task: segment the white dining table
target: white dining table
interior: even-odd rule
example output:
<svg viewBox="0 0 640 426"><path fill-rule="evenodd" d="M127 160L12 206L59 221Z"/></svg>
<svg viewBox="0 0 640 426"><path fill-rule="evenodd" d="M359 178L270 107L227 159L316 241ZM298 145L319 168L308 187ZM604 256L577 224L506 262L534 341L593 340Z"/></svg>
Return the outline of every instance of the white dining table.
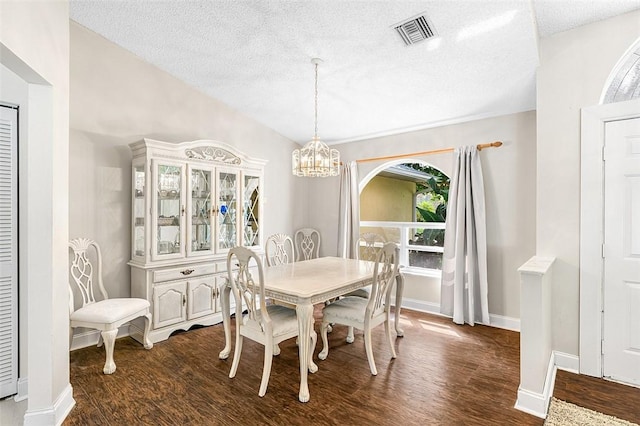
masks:
<svg viewBox="0 0 640 426"><path fill-rule="evenodd" d="M308 342L314 328L313 305L330 300L371 284L373 274L374 262L334 257L323 257L314 259L264 268L265 297L290 303L296 306L300 342ZM307 379L309 371L316 372L318 367L310 359L310 344L299 344L300 382L299 401L308 403L310 396ZM231 350L230 309L230 287L226 284L222 288L221 305L225 336L225 347L219 354L219 359L228 359ZM399 319L403 288L403 278L399 273L396 279L395 328L398 336L403 336L403 332L399 327Z"/></svg>

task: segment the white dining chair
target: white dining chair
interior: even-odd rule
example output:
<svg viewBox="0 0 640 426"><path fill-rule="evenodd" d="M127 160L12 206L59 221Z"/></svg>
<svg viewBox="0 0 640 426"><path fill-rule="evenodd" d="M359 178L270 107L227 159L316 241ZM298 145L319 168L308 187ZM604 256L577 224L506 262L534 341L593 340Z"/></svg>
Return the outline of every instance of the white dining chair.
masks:
<svg viewBox="0 0 640 426"><path fill-rule="evenodd" d="M116 366L113 356L115 342L119 327L136 318L141 317L145 318L145 326L143 337L145 349L150 349L154 346L148 337L151 325L150 303L146 299L136 298L115 298L109 299L103 284L102 273L102 260L100 248L96 242L90 239L80 238L70 240L69 246L73 251L73 257L70 270L70 275L82 297L82 307L75 309L73 289L71 282L69 284L69 309L70 315L69 346L71 347L74 328L81 327L96 329L101 331L97 346L105 345L106 359L103 369L103 374L111 374L115 372ZM102 300L96 300L95 280ZM96 270L89 258L94 258L97 266ZM93 255L88 253L91 246L96 251Z"/></svg>
<svg viewBox="0 0 640 426"><path fill-rule="evenodd" d="M378 253L386 241L381 235L371 232L360 234L360 237L357 243L359 260L376 261ZM347 294L346 296L356 296L364 298L368 298L370 294L370 286L368 286L363 288L355 290ZM354 332L353 327L349 327L346 339L346 343L354 343Z"/></svg>
<svg viewBox="0 0 640 426"><path fill-rule="evenodd" d="M295 249L293 241L289 235L277 233L269 236L266 241L265 246L265 258L267 267L290 263L293 263L295 259ZM288 308L295 309L295 305L286 302L273 300L272 303L288 307ZM274 355L280 355L280 349L278 344L276 344L273 350Z"/></svg>
<svg viewBox="0 0 640 426"><path fill-rule="evenodd" d="M266 241L265 246L265 257L267 266L274 266L294 262L295 258L295 250L293 241L289 235L278 233L269 236Z"/></svg>
<svg viewBox="0 0 640 426"><path fill-rule="evenodd" d="M319 253L321 241L320 233L316 229L310 228L303 228L296 231L294 235L294 239L297 255L297 261L314 259L319 257Z"/></svg>
<svg viewBox="0 0 640 426"><path fill-rule="evenodd" d="M364 331L364 342L370 369L372 375L378 375L373 356L371 337L371 330L375 327L384 323L386 333L392 358L397 358L391 335L390 318L390 294L398 272L399 247L394 243L386 243L379 251L374 268L370 295L367 299L356 296L346 296L324 307L321 333L323 344L323 348L318 357L322 360L327 358L329 349L327 334L329 324L340 324L356 328Z"/></svg>
<svg viewBox="0 0 640 426"><path fill-rule="evenodd" d="M378 253L382 247L386 242L385 238L379 234L371 232L361 233L357 243L359 259L363 260L376 261Z"/></svg>
<svg viewBox="0 0 640 426"><path fill-rule="evenodd" d="M263 268L259 257L252 250L242 247L234 247L229 252L227 258L227 268L229 280L236 304L236 339L232 365L229 375L230 379L236 376L243 345L243 338L246 337L263 345L265 349L262 379L258 395L262 397L266 393L271 369L274 346L285 340L298 336L298 322L295 310L281 305L266 305L265 298ZM313 367L312 356L318 336L313 330L310 341L310 354L309 365ZM245 305L247 313L243 315L243 304ZM254 275L258 277L256 283Z"/></svg>

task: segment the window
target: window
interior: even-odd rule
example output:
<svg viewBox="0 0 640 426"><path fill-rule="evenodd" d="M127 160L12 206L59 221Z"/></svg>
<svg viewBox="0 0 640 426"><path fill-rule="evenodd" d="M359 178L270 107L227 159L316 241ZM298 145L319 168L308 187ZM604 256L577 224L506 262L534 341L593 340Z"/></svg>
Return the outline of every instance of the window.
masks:
<svg viewBox="0 0 640 426"><path fill-rule="evenodd" d="M419 163L406 163L388 167L380 172L364 187L360 196L361 206L361 233L370 232L379 233L385 240L398 243L400 247L400 262L409 271L426 275L440 275L444 242L444 232L449 186L449 177L439 170L427 164Z"/></svg>

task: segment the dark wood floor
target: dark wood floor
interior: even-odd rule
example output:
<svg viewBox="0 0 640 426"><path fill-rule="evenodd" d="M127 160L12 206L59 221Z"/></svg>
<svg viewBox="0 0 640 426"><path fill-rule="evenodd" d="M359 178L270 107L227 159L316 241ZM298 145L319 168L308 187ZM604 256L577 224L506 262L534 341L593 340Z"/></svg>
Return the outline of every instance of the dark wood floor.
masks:
<svg viewBox="0 0 640 426"><path fill-rule="evenodd" d="M319 371L309 377L311 400L304 404L297 401L299 382L297 348L293 339L281 344L282 354L274 358L268 390L264 398L257 396L262 370L263 346L246 339L237 377L228 379L231 360L219 360L217 355L223 346L223 332L221 324L175 334L148 351L130 338L118 339L114 356L118 371L108 377L101 373L104 357L103 348L85 348L71 353L71 382L77 404L65 421L64 425L262 425L353 425L358 424L399 425L542 425L542 420L514 409L519 379L519 333L483 326L455 326L450 319L404 310L401 321L406 337L394 339L398 358L392 361L380 326L374 331L373 340L378 376L370 376L362 334L357 334L354 344L345 344L346 328L338 326L329 336L330 350L328 360L318 361ZM569 401L581 405L581 394L587 393L597 399L599 395L588 383L577 388L561 374L556 384L577 398Z"/></svg>
<svg viewBox="0 0 640 426"><path fill-rule="evenodd" d="M554 390L554 397L583 407L610 415L635 423L640 424L640 389L601 379L562 371L558 370Z"/></svg>

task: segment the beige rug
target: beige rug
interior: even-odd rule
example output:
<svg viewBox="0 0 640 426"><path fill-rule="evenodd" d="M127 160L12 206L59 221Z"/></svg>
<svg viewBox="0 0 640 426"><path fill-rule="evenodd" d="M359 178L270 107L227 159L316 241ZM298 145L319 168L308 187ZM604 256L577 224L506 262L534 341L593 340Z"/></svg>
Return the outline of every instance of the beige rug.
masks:
<svg viewBox="0 0 640 426"><path fill-rule="evenodd" d="M550 404L547 417L544 424L546 426L635 426L639 426L635 423L632 423L618 418L593 411L552 397Z"/></svg>

